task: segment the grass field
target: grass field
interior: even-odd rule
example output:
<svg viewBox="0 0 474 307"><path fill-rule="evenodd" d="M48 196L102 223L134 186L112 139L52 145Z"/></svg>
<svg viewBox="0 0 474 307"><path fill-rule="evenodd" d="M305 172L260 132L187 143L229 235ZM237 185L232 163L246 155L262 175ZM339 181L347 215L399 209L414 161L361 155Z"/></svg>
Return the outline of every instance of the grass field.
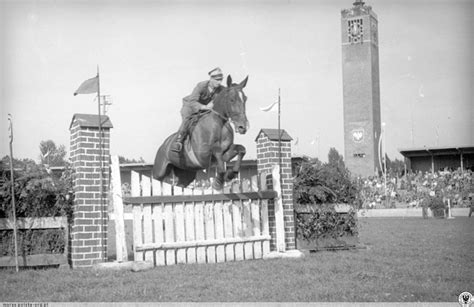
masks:
<svg viewBox="0 0 474 307"><path fill-rule="evenodd" d="M362 250L314 253L302 259L294 260L283 259L262 261L263 260L205 265L181 265L169 267L161 267L148 271L134 273L126 271L60 270L55 269L22 271L18 274L12 271L0 271L0 301L235 301L290 301L295 302L324 301L331 302L344 301L375 302L379 301L400 302L426 301L431 302L457 302L458 295L464 291L474 292L474 218L461 217L453 220L442 220L414 218L386 218L360 219L360 241L369 248Z"/></svg>

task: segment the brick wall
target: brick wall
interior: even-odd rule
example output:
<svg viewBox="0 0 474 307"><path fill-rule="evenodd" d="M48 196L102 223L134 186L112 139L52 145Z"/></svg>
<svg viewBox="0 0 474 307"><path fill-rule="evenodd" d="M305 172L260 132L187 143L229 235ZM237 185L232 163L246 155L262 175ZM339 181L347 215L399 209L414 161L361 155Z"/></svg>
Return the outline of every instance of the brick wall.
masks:
<svg viewBox="0 0 474 307"><path fill-rule="evenodd" d="M285 236L286 250L296 249L295 238L295 223L293 203L293 186L291 160L291 141L281 141L281 152L282 156L281 161L281 182L284 213ZM257 138L257 156L258 174L265 173L271 174L272 166L279 163L279 159L278 140L271 140L264 132L261 132ZM275 233L275 210L274 205L272 202L269 206L269 227L272 238L270 244L271 250L276 250Z"/></svg>
<svg viewBox="0 0 474 307"><path fill-rule="evenodd" d="M103 150L102 161L103 179L102 202L100 198L100 164L99 135L98 120L96 127L82 120L80 116L74 115L70 128L70 157L74 171L74 189L75 197L73 209L73 217L71 233L70 256L70 264L74 268L91 266L96 263L105 261L107 257L107 212L108 204L109 170L110 126L102 127L102 146Z"/></svg>

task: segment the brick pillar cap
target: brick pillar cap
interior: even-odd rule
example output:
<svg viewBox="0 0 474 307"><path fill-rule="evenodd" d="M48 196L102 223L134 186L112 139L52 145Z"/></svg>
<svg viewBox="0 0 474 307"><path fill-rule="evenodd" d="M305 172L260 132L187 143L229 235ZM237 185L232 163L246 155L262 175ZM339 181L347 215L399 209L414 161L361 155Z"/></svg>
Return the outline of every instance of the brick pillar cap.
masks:
<svg viewBox="0 0 474 307"><path fill-rule="evenodd" d="M78 113L74 114L70 125L70 129L76 121L78 122L80 127L95 128L99 128L99 116L94 114L76 114ZM113 128L113 126L108 116L104 115L100 116L102 128Z"/></svg>
<svg viewBox="0 0 474 307"><path fill-rule="evenodd" d="M277 141L279 140L278 129L266 128L264 128L260 130L256 137L255 141L256 143L259 138L262 133L265 135L272 141ZM283 129L281 129L281 141L289 141L293 140L291 136Z"/></svg>

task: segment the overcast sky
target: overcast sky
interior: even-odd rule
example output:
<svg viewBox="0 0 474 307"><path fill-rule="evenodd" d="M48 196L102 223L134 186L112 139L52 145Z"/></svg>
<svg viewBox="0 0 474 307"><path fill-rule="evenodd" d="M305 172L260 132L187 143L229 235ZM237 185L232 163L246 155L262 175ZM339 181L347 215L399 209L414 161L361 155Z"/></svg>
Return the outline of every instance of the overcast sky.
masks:
<svg viewBox="0 0 474 307"><path fill-rule="evenodd" d="M100 68L101 93L112 96L113 102L108 113L113 124L111 150L113 154L152 162L157 149L167 136L177 130L181 119L179 113L183 97L189 94L197 83L208 78L207 72L218 65L238 82L250 75L245 92L248 97L247 112L251 127L245 136L236 136L236 141L247 147L247 158L256 158L255 138L260 128L277 128L277 113L263 113L259 109L276 101L279 87L282 101L282 126L299 144L293 147L293 154L305 154L326 160L330 146L343 153L343 119L340 10L352 6L352 0L310 1L161 1L126 2L97 1L0 1L0 157L8 154L8 112L13 115L15 157L38 159L40 141L50 139L69 148L69 125L74 113L98 113L94 95L80 95L73 97L73 93L84 80L95 76L98 64ZM450 146L474 144L473 75L473 25L474 1L467 0L393 1L366 1L378 15L382 119L386 124L387 151L390 157L399 157L397 149L426 146Z"/></svg>

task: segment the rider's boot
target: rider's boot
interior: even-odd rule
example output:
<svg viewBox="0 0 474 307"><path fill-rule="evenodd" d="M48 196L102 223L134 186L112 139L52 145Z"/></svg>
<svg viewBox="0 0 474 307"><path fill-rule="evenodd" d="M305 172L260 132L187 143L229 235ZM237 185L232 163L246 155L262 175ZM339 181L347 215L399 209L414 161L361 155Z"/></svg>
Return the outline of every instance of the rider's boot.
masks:
<svg viewBox="0 0 474 307"><path fill-rule="evenodd" d="M176 152L178 153L182 151L184 140L186 136L186 124L183 122L178 131L177 137L171 148L171 151Z"/></svg>
<svg viewBox="0 0 474 307"><path fill-rule="evenodd" d="M182 151L182 150L184 139L183 135L180 132L177 137L175 141L172 146L171 150L178 153Z"/></svg>

